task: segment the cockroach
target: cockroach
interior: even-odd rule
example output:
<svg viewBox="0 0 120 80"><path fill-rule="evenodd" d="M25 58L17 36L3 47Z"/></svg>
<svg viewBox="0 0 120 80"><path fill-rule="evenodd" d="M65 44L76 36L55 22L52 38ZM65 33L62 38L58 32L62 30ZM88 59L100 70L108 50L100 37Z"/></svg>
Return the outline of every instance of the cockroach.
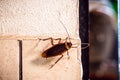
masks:
<svg viewBox="0 0 120 80"><path fill-rule="evenodd" d="M69 56L68 51L72 46L72 43L71 42L67 42L68 37L67 39L66 37L66 41L64 43L60 43L60 40L59 43L54 45L52 42L52 44L53 46L49 48L42 53L42 57L45 58L54 57L60 55L62 56L49 68L49 69L53 67L63 56L63 53L67 52L68 57ZM53 39L53 38L48 38L51 39L51 43ZM60 37L59 39L61 40ZM69 57L68 58L69 60Z"/></svg>
<svg viewBox="0 0 120 80"><path fill-rule="evenodd" d="M69 55L68 50L72 48L76 48L77 47L72 47L73 44L72 43L70 40L70 37L66 28L62 22L60 21L64 27L68 35L68 37L66 37L65 42L61 43L60 40L61 42L61 38L56 39L54 40L59 40L58 44L54 44L53 41L54 39L52 37L45 39L42 40L44 41L50 39L51 41L52 47L51 47L44 51L41 55L43 58L47 58L54 57L60 55L62 56L59 58L58 59L53 65L50 65L52 66L48 69L50 69L63 57L63 53L67 52L68 58L69 60ZM69 42L68 40L69 38Z"/></svg>

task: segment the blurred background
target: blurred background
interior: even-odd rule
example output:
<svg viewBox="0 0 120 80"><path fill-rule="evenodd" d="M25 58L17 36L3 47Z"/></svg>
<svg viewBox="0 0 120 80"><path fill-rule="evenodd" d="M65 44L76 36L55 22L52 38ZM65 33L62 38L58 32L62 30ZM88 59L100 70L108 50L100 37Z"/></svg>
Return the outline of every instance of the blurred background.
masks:
<svg viewBox="0 0 120 80"><path fill-rule="evenodd" d="M119 80L120 78L120 0L118 2L119 6L118 4L118 44L119 42L118 47L119 60Z"/></svg>
<svg viewBox="0 0 120 80"><path fill-rule="evenodd" d="M117 8L118 1L116 0L89 0L89 40L90 44L89 53L89 62L90 60L89 67L90 75L89 75L91 80L119 80L118 73L118 30L117 23L118 25L117 20L118 10L118 6ZM119 57L120 59L120 56ZM120 60L119 61L120 63Z"/></svg>

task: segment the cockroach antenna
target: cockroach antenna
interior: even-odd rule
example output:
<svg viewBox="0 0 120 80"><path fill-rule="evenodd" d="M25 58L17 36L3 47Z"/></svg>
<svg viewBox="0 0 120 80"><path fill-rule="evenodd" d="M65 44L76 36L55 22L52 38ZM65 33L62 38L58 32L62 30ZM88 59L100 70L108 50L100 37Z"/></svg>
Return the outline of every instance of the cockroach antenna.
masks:
<svg viewBox="0 0 120 80"><path fill-rule="evenodd" d="M66 31L70 42L71 42L69 33L68 33L67 29L61 20L59 18L60 23L62 24Z"/></svg>

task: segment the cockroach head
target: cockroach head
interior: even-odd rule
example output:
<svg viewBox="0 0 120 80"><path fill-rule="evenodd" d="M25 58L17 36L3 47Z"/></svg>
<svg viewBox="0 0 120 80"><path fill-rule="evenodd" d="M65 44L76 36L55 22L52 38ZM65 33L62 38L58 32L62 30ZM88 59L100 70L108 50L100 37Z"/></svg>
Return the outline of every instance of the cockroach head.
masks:
<svg viewBox="0 0 120 80"><path fill-rule="evenodd" d="M70 49L72 47L72 43L70 42L67 43L67 44Z"/></svg>

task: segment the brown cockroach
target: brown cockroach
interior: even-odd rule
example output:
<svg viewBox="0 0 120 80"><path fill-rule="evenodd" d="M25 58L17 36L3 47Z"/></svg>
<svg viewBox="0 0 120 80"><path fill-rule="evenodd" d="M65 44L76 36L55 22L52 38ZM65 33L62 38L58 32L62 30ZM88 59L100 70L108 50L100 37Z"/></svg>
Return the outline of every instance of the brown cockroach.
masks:
<svg viewBox="0 0 120 80"><path fill-rule="evenodd" d="M54 57L60 55L62 56L52 65L51 66L49 69L50 69L63 57L63 53L67 52L68 58L69 60L69 55L68 50L72 48L78 48L76 47L72 47L72 45L73 45L71 41L70 42L70 37L66 28L62 22L60 21L64 27L68 35L68 36L65 40L65 42L61 43L60 40L61 42L61 38L56 39L50 38L52 37L45 39L42 40L44 41L50 39L51 41L52 47L51 47L44 51L42 51L44 52L40 55L44 58ZM59 40L58 44L54 44L53 41L54 40ZM66 40L68 40L69 38L69 41ZM86 48L85 46L84 48Z"/></svg>
<svg viewBox="0 0 120 80"><path fill-rule="evenodd" d="M71 42L67 42L68 37L67 39L66 37L66 41L64 43L60 43L60 40L59 42L59 43L54 45L52 42L53 40L53 38L49 38L47 39L51 39L51 43L53 46L49 48L42 53L42 57L45 58L54 57L60 55L62 56L49 68L49 69L53 67L63 56L63 53L67 52L68 57L69 56L68 51L72 46L72 43ZM60 39L61 41L61 38L59 38ZM45 40L46 40L46 39L45 38ZM69 57L68 58L69 60Z"/></svg>

